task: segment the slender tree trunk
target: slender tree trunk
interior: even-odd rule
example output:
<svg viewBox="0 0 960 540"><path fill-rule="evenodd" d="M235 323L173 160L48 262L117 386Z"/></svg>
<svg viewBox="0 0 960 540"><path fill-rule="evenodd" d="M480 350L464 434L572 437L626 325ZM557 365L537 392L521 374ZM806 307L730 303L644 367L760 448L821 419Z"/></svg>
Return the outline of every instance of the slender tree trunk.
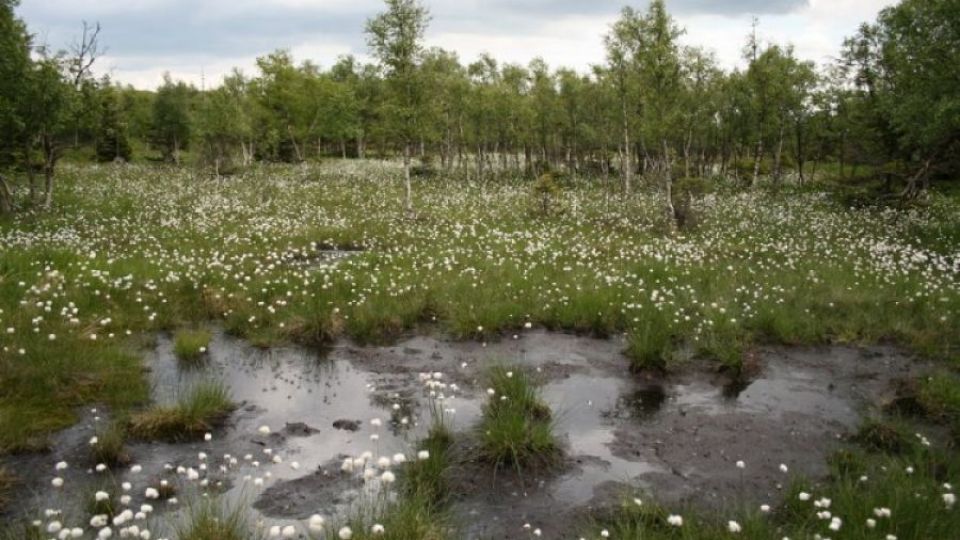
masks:
<svg viewBox="0 0 960 540"><path fill-rule="evenodd" d="M669 150L666 139L661 142L663 146L662 171L664 181L665 199L665 206L664 211L668 227L671 231L675 229L676 225L676 214L672 199L672 179L671 164L669 156Z"/></svg>
<svg viewBox="0 0 960 540"><path fill-rule="evenodd" d="M30 144L26 144L24 149L25 169L26 169L29 187L29 198L32 204L35 200L36 196L35 173L32 158L32 149Z"/></svg>
<svg viewBox="0 0 960 540"><path fill-rule="evenodd" d="M621 99L622 117L623 145L624 154L622 162L623 170L623 191L625 195L629 194L631 190L633 168L632 151L629 132L629 124L626 97L622 95Z"/></svg>
<svg viewBox="0 0 960 540"><path fill-rule="evenodd" d="M775 156L775 170L774 175L775 183L779 184L782 180L782 154L784 138L784 123L780 121L778 144Z"/></svg>
<svg viewBox="0 0 960 540"><path fill-rule="evenodd" d="M296 158L298 162L303 162L303 155L300 147L297 142L296 137L294 137L292 129L289 125L288 128L288 133L291 142L294 148Z"/></svg>
<svg viewBox="0 0 960 540"><path fill-rule="evenodd" d="M43 205L45 209L49 209L52 207L52 203L54 186L54 164L51 156L44 168L45 177L44 196L44 201Z"/></svg>
<svg viewBox="0 0 960 540"><path fill-rule="evenodd" d="M918 195L924 190L928 188L929 180L929 174L932 159L926 159L918 172L909 178L906 186L900 196L904 198L912 198Z"/></svg>
<svg viewBox="0 0 960 540"><path fill-rule="evenodd" d="M754 167L753 174L751 182L751 187L756 186L760 175L761 162L763 157L763 139L762 134L758 137L756 146Z"/></svg>
<svg viewBox="0 0 960 540"><path fill-rule="evenodd" d="M842 180L845 176L845 167L846 147L847 133L845 129L842 133L841 140L839 160L839 175Z"/></svg>
<svg viewBox="0 0 960 540"><path fill-rule="evenodd" d="M798 174L798 181L801 186L805 183L804 167L805 155L805 143L804 132L802 123L798 120L795 125L796 141L795 157L797 162Z"/></svg>
<svg viewBox="0 0 960 540"><path fill-rule="evenodd" d="M404 210L408 218L413 218L414 212L412 197L411 168L411 150L409 141L407 141L404 146L404 173L405 189Z"/></svg>
<svg viewBox="0 0 960 540"><path fill-rule="evenodd" d="M0 175L0 215L7 215L13 212L13 196L6 178L2 175Z"/></svg>

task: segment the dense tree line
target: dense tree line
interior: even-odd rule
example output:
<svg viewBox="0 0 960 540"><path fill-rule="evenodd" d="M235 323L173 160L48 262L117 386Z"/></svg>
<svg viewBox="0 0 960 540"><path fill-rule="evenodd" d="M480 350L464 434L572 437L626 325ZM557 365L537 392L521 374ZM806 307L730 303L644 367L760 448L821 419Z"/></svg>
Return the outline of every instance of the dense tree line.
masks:
<svg viewBox="0 0 960 540"><path fill-rule="evenodd" d="M412 211L410 174L414 157L435 169L454 170L473 179L487 179L504 171L538 176L546 170L603 177L628 194L641 179L670 193L676 180L725 176L753 185L761 180L805 182L829 163L832 173L844 177L868 173L902 185L906 196L924 189L932 175L948 176L960 173L960 70L960 4L951 0L907 0L887 9L847 40L835 64L820 67L796 57L793 47L759 42L755 33L746 39L744 70L723 71L708 51L678 44L683 31L669 15L662 0L653 0L645 11L625 7L605 38L607 57L585 73L532 61L529 65L503 64L486 55L465 66L453 52L422 45L430 14L417 0L386 0L386 11L369 20L365 31L376 63L364 64L347 55L326 70L308 61L298 64L287 51L278 51L258 59L254 77L235 71L219 87L205 91L167 77L155 92L141 91L91 77L99 28L85 25L82 40L70 51L54 53L36 44L14 12L18 0L0 0L0 173L0 211L12 209L14 185L28 185L29 197L50 205L56 161L68 148L91 147L100 161L129 160L134 153L179 164L186 152L219 175L228 169L258 161L300 162L321 157L402 156L406 168L406 210Z"/></svg>

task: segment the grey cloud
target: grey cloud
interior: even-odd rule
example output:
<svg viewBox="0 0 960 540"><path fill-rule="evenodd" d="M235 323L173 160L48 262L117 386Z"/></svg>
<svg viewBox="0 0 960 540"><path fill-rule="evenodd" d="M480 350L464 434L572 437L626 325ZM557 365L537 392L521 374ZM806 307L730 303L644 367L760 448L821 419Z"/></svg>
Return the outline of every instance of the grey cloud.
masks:
<svg viewBox="0 0 960 540"><path fill-rule="evenodd" d="M366 48L363 29L366 19L377 12L382 4L377 0L359 0L349 3L280 5L254 0L154 0L138 5L134 2L85 2L81 0L24 0L19 11L32 29L40 32L41 39L55 48L65 47L78 35L81 19L100 21L103 27L102 40L114 58L126 58L122 65L129 69L152 68L150 58L178 58L182 60L248 57L307 42L337 44L362 53ZM464 32L482 35L524 35L536 32L544 22L568 16L615 16L625 3L619 0L426 0L432 14L431 33ZM803 7L809 0L667 0L668 8L677 15L706 14L736 15L785 13ZM630 3L639 9L646 6L646 0Z"/></svg>

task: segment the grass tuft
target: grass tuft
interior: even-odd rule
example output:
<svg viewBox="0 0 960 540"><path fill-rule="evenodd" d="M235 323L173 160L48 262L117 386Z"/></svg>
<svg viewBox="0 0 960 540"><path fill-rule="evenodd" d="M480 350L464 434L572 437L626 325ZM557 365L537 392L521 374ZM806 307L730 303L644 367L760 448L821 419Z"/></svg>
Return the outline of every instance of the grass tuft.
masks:
<svg viewBox="0 0 960 540"><path fill-rule="evenodd" d="M101 463L109 466L126 465L130 463L131 459L129 454L125 446L126 432L126 427L124 423L120 422L113 422L107 429L97 432L97 443L90 446L91 459L95 465Z"/></svg>
<svg viewBox="0 0 960 540"><path fill-rule="evenodd" d="M552 414L549 408L542 400L536 387L528 374L520 370L514 370L501 366L496 366L490 370L487 376L488 387L493 391L483 409L483 415L479 428L481 458L498 466L507 465L519 468L548 466L553 464L561 457L561 450L553 431Z"/></svg>
<svg viewBox="0 0 960 540"><path fill-rule="evenodd" d="M183 522L176 526L176 536L178 540L258 540L264 538L262 531L253 522L244 506L240 503L233 507L229 507L217 500L203 500L191 506Z"/></svg>
<svg viewBox="0 0 960 540"><path fill-rule="evenodd" d="M131 435L142 440L161 440L175 442L194 439L211 430L226 417L234 407L230 399L228 389L220 382L205 382L199 384L176 404L172 406L157 406L132 416L129 429Z"/></svg>
<svg viewBox="0 0 960 540"><path fill-rule="evenodd" d="M891 421L876 419L869 419L863 423L853 440L868 451L881 452L892 454L901 454L910 450L913 446L913 442L903 427Z"/></svg>
<svg viewBox="0 0 960 540"><path fill-rule="evenodd" d="M453 436L443 424L438 422L433 425L427 437L419 443L418 450L427 450L430 457L406 462L401 471L399 491L396 498L382 497L369 501L356 512L346 524L352 530L352 540L452 540L460 537L451 525L446 509L449 499L447 472L450 468ZM339 529L343 524L337 524L325 538L337 538ZM374 532L374 524L383 527L383 532Z"/></svg>
<svg viewBox="0 0 960 540"><path fill-rule="evenodd" d="M196 364L206 357L209 345L213 336L208 330L181 330L176 333L174 337L174 352L177 358L182 362L188 364Z"/></svg>

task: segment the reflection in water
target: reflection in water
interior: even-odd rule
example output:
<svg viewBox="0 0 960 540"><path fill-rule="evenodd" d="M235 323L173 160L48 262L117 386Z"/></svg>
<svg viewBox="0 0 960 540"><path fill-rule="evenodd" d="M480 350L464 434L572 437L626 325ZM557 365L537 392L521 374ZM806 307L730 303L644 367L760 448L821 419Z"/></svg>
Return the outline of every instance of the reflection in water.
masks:
<svg viewBox="0 0 960 540"><path fill-rule="evenodd" d="M426 400L414 366L426 362L439 370L470 370L474 381L489 360L508 358L532 369L553 368L554 376L541 390L555 414L557 432L577 465L571 471L538 481L522 498L539 498L541 506L567 509L590 502L598 486L612 482L639 484L649 472L664 472L662 460L613 452L618 430L645 422L669 422L689 413L705 415L728 414L760 415L776 419L790 413L834 419L850 427L858 421L855 409L814 373L781 362L768 364L762 376L749 383L718 387L705 379L674 383L637 385L626 372L597 367L565 337L534 333L526 338L521 354L512 353L513 341L464 359L449 345L422 337L413 339L392 358L389 347L374 351L400 363L376 373L362 368L345 349L333 349L328 356L297 348L260 350L223 335L215 336L207 359L196 368L183 370L176 360L170 338L161 336L147 363L155 402L169 405L200 380L222 380L239 406L226 427L215 432L212 441L183 444L134 443L128 448L145 473L138 478L125 471L114 471L116 482L132 481L142 493L144 483L166 478L179 483L175 468L197 466L200 451L218 465L229 457L252 456L224 473L211 472L211 492L222 489L230 500L250 502L289 497L272 505L256 504L266 512L253 514L267 519L304 517L317 511L329 515L341 510L360 492L352 486L312 482L319 474L339 478L330 465L367 451L380 456L411 452L428 427ZM78 464L62 474L77 493L99 482L75 456L88 454L87 442L100 421L90 418L58 435L52 454L37 459L34 508L44 508L60 497L49 485L51 465L62 458ZM455 410L450 427L462 433L476 425L485 393L477 393L450 397L445 406ZM518 499L470 493L462 504L469 516L498 516L515 510ZM355 423L356 430L335 429L337 421ZM274 430L268 437L257 434L263 424ZM262 478L265 487L253 487L249 478ZM378 429L370 423L371 418L382 418L384 426ZM282 462L273 465L271 456L282 456ZM135 506L144 503L138 495L132 502ZM293 489L273 489L288 483ZM602 349L604 358L615 355Z"/></svg>

